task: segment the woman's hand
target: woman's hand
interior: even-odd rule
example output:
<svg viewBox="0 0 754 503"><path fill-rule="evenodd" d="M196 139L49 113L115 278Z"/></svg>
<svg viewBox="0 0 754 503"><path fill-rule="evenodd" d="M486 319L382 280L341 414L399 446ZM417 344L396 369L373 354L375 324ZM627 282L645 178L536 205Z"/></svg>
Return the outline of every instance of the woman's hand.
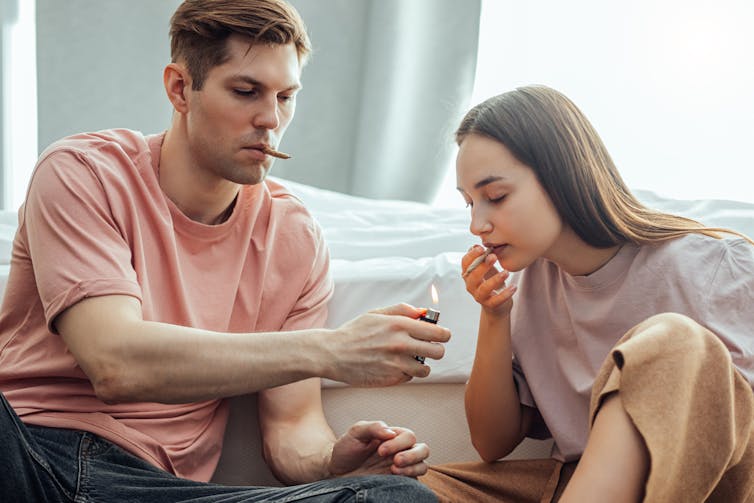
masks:
<svg viewBox="0 0 754 503"><path fill-rule="evenodd" d="M466 289L490 316L504 317L509 315L513 304L512 297L516 290L515 286L505 286L510 273L504 269L499 272L494 265L498 258L492 253L487 255L483 262L471 272L464 275ZM475 244L462 259L462 270L466 271L473 261L484 254L485 248Z"/></svg>

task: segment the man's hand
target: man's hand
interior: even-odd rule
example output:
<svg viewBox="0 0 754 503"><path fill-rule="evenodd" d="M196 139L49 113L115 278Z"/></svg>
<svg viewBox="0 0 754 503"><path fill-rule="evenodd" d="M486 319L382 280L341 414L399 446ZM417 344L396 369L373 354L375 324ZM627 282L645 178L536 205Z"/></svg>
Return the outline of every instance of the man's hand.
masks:
<svg viewBox="0 0 754 503"><path fill-rule="evenodd" d="M388 386L408 381L414 377L426 377L430 372L430 367L417 361L414 356L422 356L432 359L441 359L444 355L444 347L441 343L447 342L451 335L447 328L417 320L426 311L403 303L394 306L372 311L346 323L334 331L325 343L332 364L323 369L322 374L326 377L356 386Z"/></svg>
<svg viewBox="0 0 754 503"><path fill-rule="evenodd" d="M416 437L411 430L398 427L388 427L383 421L360 421L352 426L348 431L335 442L328 465L328 470L332 476L345 476L375 474L391 474L417 477L426 473L428 467L425 461L429 455L429 447L423 443L416 443Z"/></svg>

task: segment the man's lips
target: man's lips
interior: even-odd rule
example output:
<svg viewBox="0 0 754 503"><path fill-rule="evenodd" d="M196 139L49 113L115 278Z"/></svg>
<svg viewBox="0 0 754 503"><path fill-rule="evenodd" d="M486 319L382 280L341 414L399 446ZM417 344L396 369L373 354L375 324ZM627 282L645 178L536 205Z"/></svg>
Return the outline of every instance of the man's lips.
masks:
<svg viewBox="0 0 754 503"><path fill-rule="evenodd" d="M292 157L290 155L276 150L267 144L265 143L258 143L244 148L260 151L262 154L268 155L282 159L288 159Z"/></svg>

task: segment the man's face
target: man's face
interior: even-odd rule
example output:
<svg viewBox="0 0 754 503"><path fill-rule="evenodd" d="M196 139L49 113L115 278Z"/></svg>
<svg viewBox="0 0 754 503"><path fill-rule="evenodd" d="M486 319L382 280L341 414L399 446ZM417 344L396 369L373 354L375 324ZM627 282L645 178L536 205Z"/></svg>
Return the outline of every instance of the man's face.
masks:
<svg viewBox="0 0 754 503"><path fill-rule="evenodd" d="M294 114L296 94L300 87L301 69L295 45L250 45L247 39L231 35L227 42L229 61L211 69L207 75L202 89L198 91L187 89L188 112L186 119L188 146L197 175L206 182L225 180L240 184L255 184L264 180L274 159L261 151L265 145L276 148Z"/></svg>

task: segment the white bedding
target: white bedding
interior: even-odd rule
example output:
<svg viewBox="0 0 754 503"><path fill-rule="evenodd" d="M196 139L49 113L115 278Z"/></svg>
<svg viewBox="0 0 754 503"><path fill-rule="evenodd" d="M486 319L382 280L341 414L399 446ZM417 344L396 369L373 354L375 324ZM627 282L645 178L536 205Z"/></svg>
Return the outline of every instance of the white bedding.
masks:
<svg viewBox="0 0 754 503"><path fill-rule="evenodd" d="M419 306L431 307L430 285L434 283L439 293L440 322L451 330L453 337L446 347L445 358L435 362L429 361L433 371L428 378L415 380L411 383L463 383L467 379L474 356L479 308L465 291L460 275L460 258L472 244L480 241L469 233L469 212L465 209L434 208L428 205L401 201L371 200L319 189L283 180L278 180L304 201L323 228L331 253L335 292L330 308L329 325L336 326L371 308L404 301ZM635 191L638 198L652 208L693 218L711 226L727 227L754 237L754 204L721 200L679 200L664 198L647 191Z"/></svg>
<svg viewBox="0 0 754 503"><path fill-rule="evenodd" d="M440 323L451 329L453 337L446 347L446 357L436 362L429 360L433 373L427 378L413 382L450 383L465 383L473 359L478 318L478 308L465 290L459 274L462 254L478 240L468 232L469 215L466 209L434 208L428 205L403 201L373 200L352 196L278 179L304 202L321 225L330 249L335 291L330 307L329 326L336 326L370 309L401 302L438 309L441 313ZM754 237L754 204L731 201L713 200L688 201L663 198L649 192L636 191L639 198L651 207L692 217L709 225L732 228ZM7 277L11 244L16 225L16 215L12 212L1 212L0 217L0 292L4 287ZM433 283L439 292L439 303L434 306L429 293ZM325 387L338 384L326 381Z"/></svg>

